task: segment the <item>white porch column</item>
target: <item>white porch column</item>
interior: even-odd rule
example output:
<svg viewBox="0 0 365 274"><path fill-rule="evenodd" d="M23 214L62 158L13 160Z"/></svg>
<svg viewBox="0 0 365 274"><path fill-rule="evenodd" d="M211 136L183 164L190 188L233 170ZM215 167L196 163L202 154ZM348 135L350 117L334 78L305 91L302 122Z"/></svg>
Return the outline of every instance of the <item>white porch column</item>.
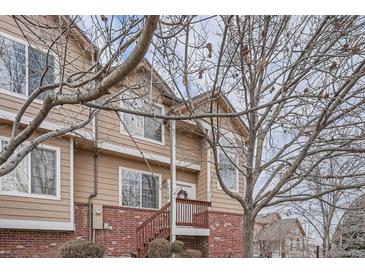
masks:
<svg viewBox="0 0 365 274"><path fill-rule="evenodd" d="M170 241L172 242L176 240L176 203L175 194L174 196L176 189L176 121L174 120L170 120L170 178L170 204L171 208L170 215L170 222L171 234Z"/></svg>

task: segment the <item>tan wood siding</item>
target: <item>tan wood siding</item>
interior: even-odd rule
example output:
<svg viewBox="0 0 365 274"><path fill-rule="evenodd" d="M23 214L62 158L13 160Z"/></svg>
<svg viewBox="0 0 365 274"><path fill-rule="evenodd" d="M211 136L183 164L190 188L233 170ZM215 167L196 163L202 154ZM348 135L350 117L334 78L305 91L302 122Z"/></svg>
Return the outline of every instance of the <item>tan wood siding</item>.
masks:
<svg viewBox="0 0 365 274"><path fill-rule="evenodd" d="M208 164L207 159L208 152L207 149L208 147L207 142L202 140L202 144L201 146L202 148L200 157L201 159L200 166L200 170L198 178L197 189L196 188L197 199L200 200L207 201L208 199L207 187L208 181L207 183L208 178L207 173L208 172L207 167Z"/></svg>
<svg viewBox="0 0 365 274"><path fill-rule="evenodd" d="M150 162L150 170L145 162L129 158L115 156L103 153L101 153L99 157L98 196L92 201L99 204L119 206L119 167L132 169L159 174L162 176L161 197L162 195L161 206L168 202L167 181L170 177L170 170L168 166L164 165L157 165ZM94 167L93 164L93 153L83 150L78 150L75 156L75 202L87 202L89 194L93 192L93 183L94 185L93 172ZM197 173L187 171L177 170L177 180L196 184L197 180Z"/></svg>
<svg viewBox="0 0 365 274"><path fill-rule="evenodd" d="M47 46L51 44L52 40L50 39L55 39L59 33L58 29L54 31L44 29L38 35L44 39L44 44L32 33L25 27L21 24L22 29L19 28L11 16L0 16L0 35L5 34L24 43L34 47L46 49ZM64 106L60 106L52 110L46 121L61 126L65 126L73 124L75 120L82 121L86 120L88 116L87 108L80 109L80 106L68 105ZM65 68L65 74L66 76L78 70L83 70L91 64L74 39L70 38L67 44L67 57L66 59L68 63ZM11 92L0 89L0 110L15 113L17 112L25 101L26 97L22 95L15 94ZM34 117L38 112L42 102L36 99L30 106L25 113L25 116ZM61 38L60 42L55 44L52 48L52 53L56 56L63 56L65 43ZM54 19L50 16L40 16L36 19L43 23L53 26L55 25ZM93 129L91 123L85 127L89 130ZM63 92L67 93L71 92L68 88L64 88ZM27 36L27 40L23 37L22 30ZM58 71L63 70L59 66Z"/></svg>
<svg viewBox="0 0 365 274"><path fill-rule="evenodd" d="M98 117L98 132L99 142L110 143L121 146L134 149L138 149L146 153L150 153L167 157L170 157L170 134L168 125L163 125L164 129L164 143L158 143L136 137L131 138L126 132L121 132L122 128L122 124L121 120L115 112L101 111ZM194 134L186 128L177 128L176 147L177 160L199 164L200 160L201 144L200 138L198 135ZM132 74L127 81L129 86L134 86L143 85L143 83L149 82L148 76L143 71ZM151 92L151 95L143 89L140 91L143 96L147 97L151 96L153 102L163 105L161 93L154 85ZM115 87L111 89L111 94L117 94L121 88ZM169 111L169 107L164 104L164 111L165 113ZM114 106L119 107L119 102L114 104ZM134 92L138 92L135 89Z"/></svg>
<svg viewBox="0 0 365 274"><path fill-rule="evenodd" d="M51 146L60 148L60 200L55 200L39 198L4 195L0 195L0 219L36 220L43 221L70 222L70 213L71 209L70 200L70 140L61 138L53 139L46 142L44 144ZM10 135L10 127L0 123L0 136L7 137Z"/></svg>
<svg viewBox="0 0 365 274"><path fill-rule="evenodd" d="M225 212L243 214L243 209L239 202L233 199L226 194L223 190L218 187L219 182L218 181L215 169L214 158L212 150L211 151L211 197L212 205L211 210ZM238 185L239 194L242 198L245 190L245 186L243 174L238 171ZM243 158L239 156L238 167L243 162Z"/></svg>

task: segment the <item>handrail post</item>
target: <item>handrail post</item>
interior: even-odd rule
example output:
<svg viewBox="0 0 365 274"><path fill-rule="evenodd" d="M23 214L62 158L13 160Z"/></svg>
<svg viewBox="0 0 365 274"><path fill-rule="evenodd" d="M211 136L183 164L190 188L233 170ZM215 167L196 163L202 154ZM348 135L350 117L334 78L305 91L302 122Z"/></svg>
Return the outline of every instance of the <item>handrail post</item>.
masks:
<svg viewBox="0 0 365 274"><path fill-rule="evenodd" d="M171 205L170 212L170 230L171 228L170 237L170 241L172 242L176 240L175 230L176 224L176 202L174 192L175 194L176 184L176 121L174 120L170 120L170 162L171 160L170 167L170 171L171 175L170 176L170 207Z"/></svg>

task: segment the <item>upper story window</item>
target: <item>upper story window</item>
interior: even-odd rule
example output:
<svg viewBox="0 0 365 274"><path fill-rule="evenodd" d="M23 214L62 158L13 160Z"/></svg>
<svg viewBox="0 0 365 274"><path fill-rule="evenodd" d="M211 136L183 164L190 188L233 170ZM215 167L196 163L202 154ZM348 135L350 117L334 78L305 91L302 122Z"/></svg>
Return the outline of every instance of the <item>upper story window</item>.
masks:
<svg viewBox="0 0 365 274"><path fill-rule="evenodd" d="M59 194L59 153L58 149L45 146L44 147L35 149L22 160L15 169L6 175L0 178L0 194L19 196L41 197L48 198L57 198ZM8 143L4 140L0 140L0 150Z"/></svg>
<svg viewBox="0 0 365 274"><path fill-rule="evenodd" d="M55 58L49 54L47 58L47 53L39 50L28 47L28 89L29 95L35 91L41 84L44 85L51 84L55 83ZM43 93L37 98L44 99L47 93ZM41 80L44 73L43 81Z"/></svg>
<svg viewBox="0 0 365 274"><path fill-rule="evenodd" d="M229 190L233 191L238 192L238 171L236 166L238 158L237 156L236 149L232 140L226 137L222 137L220 141L220 147L218 151L219 171L225 185Z"/></svg>
<svg viewBox="0 0 365 274"><path fill-rule="evenodd" d="M51 84L55 82L55 59L53 55L47 53L31 47L24 43L19 42L0 34L0 89L13 93L28 96L34 92L40 85ZM37 99L44 99L47 93L42 93ZM44 73L43 81L41 80Z"/></svg>
<svg viewBox="0 0 365 274"><path fill-rule="evenodd" d="M297 243L296 244L297 248L300 248L300 240L301 239L297 238Z"/></svg>
<svg viewBox="0 0 365 274"><path fill-rule="evenodd" d="M159 207L160 194L159 190L160 182L160 176L147 173L130 170L123 169L121 172L121 180L120 184L121 190L121 205L126 206L144 208L153 208L158 209Z"/></svg>
<svg viewBox="0 0 365 274"><path fill-rule="evenodd" d="M161 120L150 117L146 117L134 115L133 114L123 113L122 117L124 125L122 125L122 132L137 137L160 143L163 143L163 125ZM150 113L159 114L163 114L163 107L156 104L150 104L141 97L136 94L129 93L125 92L122 98L121 103L124 108Z"/></svg>

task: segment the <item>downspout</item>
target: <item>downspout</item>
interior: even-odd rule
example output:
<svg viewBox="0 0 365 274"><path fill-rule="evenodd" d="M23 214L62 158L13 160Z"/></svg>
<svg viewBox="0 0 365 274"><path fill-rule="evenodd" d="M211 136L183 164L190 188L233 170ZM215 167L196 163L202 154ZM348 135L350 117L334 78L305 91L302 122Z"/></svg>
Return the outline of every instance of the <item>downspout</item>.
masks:
<svg viewBox="0 0 365 274"><path fill-rule="evenodd" d="M98 114L96 114L94 120L94 159L93 157L94 163L94 171L93 175L94 179L94 189L92 193L88 196L88 235L89 241L93 241L93 207L92 200L97 196L98 192L98 159L99 155L98 148Z"/></svg>
<svg viewBox="0 0 365 274"><path fill-rule="evenodd" d="M97 196L98 192L98 159L99 155L98 148L98 112L96 112L94 119L93 132L94 130L94 171L93 175L94 183L94 189L92 193L88 196L88 237L89 241L94 241L93 232L93 207L92 200ZM93 62L97 65L97 60L98 52L94 50L93 58ZM99 85L99 82L97 78L95 81L95 85ZM98 66L97 66L95 67L96 71Z"/></svg>
<svg viewBox="0 0 365 274"><path fill-rule="evenodd" d="M176 121L174 120L170 120L170 178L170 213L170 241L173 242L176 240L176 201L175 197L176 185Z"/></svg>

